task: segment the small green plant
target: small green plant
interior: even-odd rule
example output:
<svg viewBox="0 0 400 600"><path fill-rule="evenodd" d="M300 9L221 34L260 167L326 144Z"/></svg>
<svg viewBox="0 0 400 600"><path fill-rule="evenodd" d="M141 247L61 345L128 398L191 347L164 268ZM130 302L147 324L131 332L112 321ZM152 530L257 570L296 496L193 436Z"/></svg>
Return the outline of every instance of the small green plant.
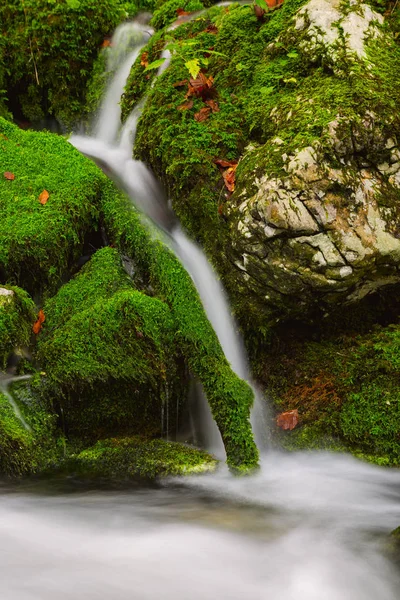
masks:
<svg viewBox="0 0 400 600"><path fill-rule="evenodd" d="M166 36L166 43L165 50L170 52L172 57L180 59L184 64L190 75L194 79L196 79L202 68L207 68L209 63L209 56L212 55L227 58L224 54L207 49L198 47L198 42L195 40L185 39L177 40L171 36ZM164 57L152 62L146 67L145 71L157 69L165 62L166 58Z"/></svg>

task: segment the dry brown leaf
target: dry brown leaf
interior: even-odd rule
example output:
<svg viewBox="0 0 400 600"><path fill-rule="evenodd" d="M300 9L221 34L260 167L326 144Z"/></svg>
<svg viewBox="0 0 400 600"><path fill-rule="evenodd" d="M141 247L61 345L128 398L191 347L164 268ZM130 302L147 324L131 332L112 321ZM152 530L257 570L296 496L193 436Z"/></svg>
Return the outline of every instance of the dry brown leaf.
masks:
<svg viewBox="0 0 400 600"><path fill-rule="evenodd" d="M213 113L219 112L220 111L218 103L215 100L211 99L210 99L205 101L205 104L210 107Z"/></svg>
<svg viewBox="0 0 400 600"><path fill-rule="evenodd" d="M5 179L9 180L13 180L15 179L15 175L13 173L9 172L4 172L4 175Z"/></svg>
<svg viewBox="0 0 400 600"><path fill-rule="evenodd" d="M198 113L195 113L194 118L197 122L202 122L208 119L209 116L211 112L211 109L207 107L202 107Z"/></svg>
<svg viewBox="0 0 400 600"><path fill-rule="evenodd" d="M173 87L182 87L188 84L188 80L187 79L185 80L179 81L173 84Z"/></svg>
<svg viewBox="0 0 400 600"><path fill-rule="evenodd" d="M189 82L188 91L185 97L189 97L192 95L203 97L208 93L213 86L214 80L212 76L206 77L204 73L200 72L195 79L191 78Z"/></svg>
<svg viewBox="0 0 400 600"><path fill-rule="evenodd" d="M182 8L178 8L176 11L176 12L179 18L180 17L186 16L190 14L190 12L187 12L183 9Z"/></svg>
<svg viewBox="0 0 400 600"><path fill-rule="evenodd" d="M194 100L190 99L188 100L176 108L178 108L178 110L188 110L192 108L193 106L193 101Z"/></svg>
<svg viewBox="0 0 400 600"><path fill-rule="evenodd" d="M43 190L39 196L39 202L43 205L45 205L47 202L49 198L50 193L46 190Z"/></svg>
<svg viewBox="0 0 400 600"><path fill-rule="evenodd" d="M276 419L277 426L285 430L292 430L298 425L299 421L299 416L298 411L299 410L295 409L290 411L284 412L279 414Z"/></svg>
<svg viewBox="0 0 400 600"><path fill-rule="evenodd" d="M101 47L104 48L111 47L112 45L112 43L110 39L105 39L102 44Z"/></svg>
<svg viewBox="0 0 400 600"><path fill-rule="evenodd" d="M237 163L238 165L237 161L231 161L224 159L216 159L213 161L218 167L222 168L235 167L236 169Z"/></svg>
<svg viewBox="0 0 400 600"><path fill-rule="evenodd" d="M218 29L215 24L210 24L205 30L205 32L209 33L213 33L214 34L218 33Z"/></svg>

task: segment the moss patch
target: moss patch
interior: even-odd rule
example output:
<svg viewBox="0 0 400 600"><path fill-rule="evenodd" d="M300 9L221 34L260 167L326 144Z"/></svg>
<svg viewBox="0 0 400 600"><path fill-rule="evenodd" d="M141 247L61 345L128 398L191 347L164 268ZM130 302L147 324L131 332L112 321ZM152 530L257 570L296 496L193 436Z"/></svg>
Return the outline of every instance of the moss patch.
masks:
<svg viewBox="0 0 400 600"><path fill-rule="evenodd" d="M263 376L268 385L277 410L282 411L298 409L300 418L299 428L289 432L282 432L280 438L288 449L322 447L342 450L349 449L358 456L382 464L400 465L400 326L392 325L367 334L346 336L318 342L292 342L290 350L274 354L273 360L268 360Z"/></svg>
<svg viewBox="0 0 400 600"><path fill-rule="evenodd" d="M9 99L14 111L31 120L40 119L48 114L56 116L67 128L81 118L85 101L86 88L96 56L106 35L111 34L119 23L138 10L140 3L124 2L117 0L26 0L10 0L0 5L0 19L5 46L3 59L5 70L7 74L5 84L9 91Z"/></svg>
<svg viewBox="0 0 400 600"><path fill-rule="evenodd" d="M217 461L208 454L195 448L158 439L150 440L137 436L132 437L107 439L99 441L93 447L83 451L70 461L69 467L80 473L120 480L139 477L152 478L159 476L176 475L184 475L204 473L212 471L216 468Z"/></svg>
<svg viewBox="0 0 400 600"><path fill-rule="evenodd" d="M0 369L6 369L7 360L14 348L20 346L27 345L29 341L32 327L35 317L35 306L33 302L25 291L19 288L12 286L0 287Z"/></svg>
<svg viewBox="0 0 400 600"><path fill-rule="evenodd" d="M175 409L185 396L180 355L174 343L174 323L168 306L160 300L147 296L135 289L121 265L119 256L115 249L105 248L98 251L76 277L61 288L58 294L44 305L46 320L38 345L38 357L46 372L48 393L57 398L56 402L62 410L66 428L71 434L94 440L106 433L150 431L160 435L161 415L165 407L166 414L170 403L170 427L175 426Z"/></svg>
<svg viewBox="0 0 400 600"><path fill-rule="evenodd" d="M97 206L103 180L101 172L61 137L46 133L24 132L0 117L0 151L1 155L0 200L0 280L20 285L33 294L48 288L54 291L60 284L65 274L82 253L85 236L95 228L98 211ZM51 195L44 206L39 201L39 196L44 189ZM12 172L16 177L13 181L3 178L2 171Z"/></svg>
<svg viewBox="0 0 400 600"><path fill-rule="evenodd" d="M0 392L0 475L11 476L20 476L39 472L57 460L57 452L54 434L54 417L46 409L35 394L34 395L26 384L13 385L13 395L25 420L29 426L29 430L24 427L21 421L16 415L8 399Z"/></svg>

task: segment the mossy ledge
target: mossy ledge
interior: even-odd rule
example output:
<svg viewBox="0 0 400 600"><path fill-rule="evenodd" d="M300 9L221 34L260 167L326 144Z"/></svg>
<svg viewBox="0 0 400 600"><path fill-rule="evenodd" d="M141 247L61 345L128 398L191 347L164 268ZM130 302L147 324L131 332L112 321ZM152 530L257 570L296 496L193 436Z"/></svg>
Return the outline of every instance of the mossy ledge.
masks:
<svg viewBox="0 0 400 600"><path fill-rule="evenodd" d="M106 439L99 441L92 447L84 450L75 456L70 458L64 467L69 471L73 471L80 475L91 476L122 480L140 477L153 479L159 476L171 476L207 473L214 471L217 465L217 461L207 453L185 445L158 439L148 440L139 436Z"/></svg>

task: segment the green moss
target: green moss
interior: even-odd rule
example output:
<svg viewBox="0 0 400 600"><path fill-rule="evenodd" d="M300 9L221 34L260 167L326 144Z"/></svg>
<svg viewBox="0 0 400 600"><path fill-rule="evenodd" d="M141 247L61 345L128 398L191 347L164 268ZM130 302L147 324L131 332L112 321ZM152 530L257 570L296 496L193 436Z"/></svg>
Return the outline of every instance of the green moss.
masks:
<svg viewBox="0 0 400 600"><path fill-rule="evenodd" d="M182 351L192 372L196 374L203 385L214 417L221 432L227 453L228 463L233 470L248 470L254 468L258 461L258 452L254 443L249 418L250 410L253 400L253 395L249 386L234 374L224 356L215 334L204 313L202 305L189 276L175 257L160 241L153 239L150 234L143 226L136 212L132 211L126 200L121 196L116 196L113 187L110 183L109 192L103 196L102 212L108 234L118 248L134 258L139 269L149 272L152 286L156 291L157 295L169 305L176 327L175 342Z"/></svg>
<svg viewBox="0 0 400 600"><path fill-rule="evenodd" d="M14 109L20 109L27 119L36 120L48 114L55 115L65 126L70 126L80 119L85 101L86 86L91 73L93 62L106 35L110 34L118 24L128 16L128 12L135 12L136 3L125 3L118 0L23 0L10 0L0 6L0 21L3 27L3 36L5 40L4 64L7 75L6 83Z"/></svg>
<svg viewBox="0 0 400 600"><path fill-rule="evenodd" d="M0 392L0 474L8 476L19 476L37 472L57 461L57 453L54 435L54 418L40 402L36 396L32 394L26 384L13 385L13 395L25 420L28 424L29 429L25 428L22 422L16 415L8 399Z"/></svg>
<svg viewBox="0 0 400 600"><path fill-rule="evenodd" d="M234 311L248 336L256 337L270 324L271 308L266 301L250 291L251 285L242 282L235 265L234 243L240 214L237 208L250 193L255 180L261 176L287 177L284 161L299 149L312 145L318 147L318 158L336 169L343 159L333 147L328 125L339 116L342 120L338 132L341 138L349 139L356 134L362 148L354 158L349 151L347 174L357 173L360 156L371 165L380 165L388 159L384 146L377 148L376 140L400 134L400 124L396 107L400 101L400 87L396 74L400 67L398 42L385 30L385 43L380 39L367 39L367 61L359 61L343 50L339 40L335 62L323 47L311 51L305 42L305 33L294 28L292 18L306 0L286 0L280 9L267 12L264 21L257 20L252 6L214 7L191 22L180 26L171 32L159 31L173 38L181 51L173 56L169 67L149 91L137 132L135 155L146 162L163 182L177 214L185 229L200 242L220 274L231 297ZM176 84L189 77L184 64L185 42L192 57L209 60L202 72L215 80L210 94L218 103L220 111L209 115L208 120L197 122L194 115L206 106L203 99L194 97L193 108L181 110L188 86ZM146 88L144 69L137 63L126 87L124 101L126 115ZM236 191L231 195L227 194L221 174L214 163L215 158L237 160L244 155L236 172ZM282 314L296 310L292 298L276 295L277 306L282 305ZM374 113L374 136L367 135L363 120L370 110ZM390 194L393 199L391 210L397 211L398 195ZM270 142L277 137L281 140L279 146ZM346 202L346 189L342 194Z"/></svg>
<svg viewBox="0 0 400 600"><path fill-rule="evenodd" d="M137 436L133 436L126 438L117 438L101 440L94 446L81 452L70 463L69 467L81 473L121 480L136 477L153 478L158 476L195 474L213 471L216 467L217 461L208 454L197 449L180 444L157 439L150 440Z"/></svg>
<svg viewBox="0 0 400 600"><path fill-rule="evenodd" d="M154 13L150 24L156 29L162 29L177 20L178 16L177 10L182 9L187 12L195 12L204 9L204 4L199 0L168 0L165 2L159 2Z"/></svg>
<svg viewBox="0 0 400 600"><path fill-rule="evenodd" d="M301 342L292 340L291 348L267 360L268 369L263 376L268 382L273 400L279 412L297 408L299 412L300 426L291 432L282 432L279 437L287 449L317 447L350 450L358 457L385 465L400 465L400 329L397 324L358 336L334 336L330 339L318 342Z"/></svg>
<svg viewBox="0 0 400 600"><path fill-rule="evenodd" d="M86 235L95 228L98 211L97 206L103 180L101 172L61 137L46 133L24 132L0 117L0 146L2 171L12 172L16 177L13 181L0 177L0 279L20 285L33 294L48 288L54 290L59 286L65 274L81 255ZM44 206L39 201L39 196L44 189L51 195Z"/></svg>
<svg viewBox="0 0 400 600"><path fill-rule="evenodd" d="M6 369L7 359L15 347L27 345L29 341L33 324L35 317L35 306L33 302L25 291L19 288L12 286L0 286L0 369Z"/></svg>
<svg viewBox="0 0 400 600"><path fill-rule="evenodd" d="M46 373L47 395L55 396L58 410L62 409L65 426L71 434L96 439L101 435L123 431L160 433L161 413L169 409L170 427L175 425L176 407L180 405L185 392L182 382L179 351L174 344L174 322L166 303L135 290L123 268L116 250L105 248L99 250L75 278L61 288L58 294L44 305L46 319L38 344L38 357Z"/></svg>

